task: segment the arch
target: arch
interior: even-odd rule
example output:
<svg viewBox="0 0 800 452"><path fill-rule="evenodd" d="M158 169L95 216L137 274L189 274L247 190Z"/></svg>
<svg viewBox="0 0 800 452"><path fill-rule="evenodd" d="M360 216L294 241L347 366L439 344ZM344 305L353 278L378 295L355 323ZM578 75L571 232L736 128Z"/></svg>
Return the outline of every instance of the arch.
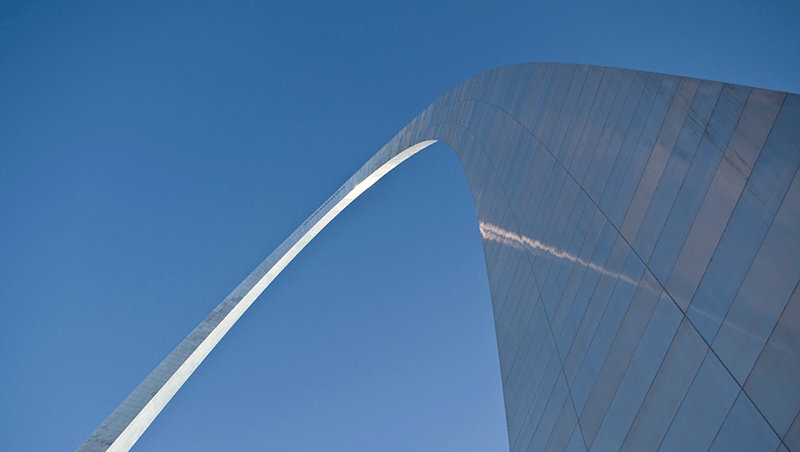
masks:
<svg viewBox="0 0 800 452"><path fill-rule="evenodd" d="M779 352L800 343L795 326L800 319L800 188L800 98L796 95L665 75L603 67L562 64L522 64L494 69L472 77L441 97L407 125L298 228L199 325L82 444L79 450L128 450L205 357L273 279L325 225L384 174L438 139L454 149L466 172L479 220L491 292L511 450L673 450L691 446L697 450L763 447L772 451L782 443L789 450L800 450L800 426L795 418L800 408L800 358Z"/></svg>

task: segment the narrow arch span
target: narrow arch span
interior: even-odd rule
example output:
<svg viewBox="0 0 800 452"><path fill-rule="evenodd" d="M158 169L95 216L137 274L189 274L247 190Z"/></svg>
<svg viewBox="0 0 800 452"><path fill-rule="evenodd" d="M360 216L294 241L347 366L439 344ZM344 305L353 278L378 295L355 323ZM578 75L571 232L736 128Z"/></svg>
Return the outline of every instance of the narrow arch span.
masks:
<svg viewBox="0 0 800 452"><path fill-rule="evenodd" d="M453 148L464 166L478 214L490 285L511 450L770 450L800 451L800 285L800 96L697 79L602 67L564 64L524 64L497 68L468 79L433 103L394 137L253 271L125 400L77 450L82 451L128 451L200 363L265 288L314 236L353 200L394 167L438 139Z"/></svg>

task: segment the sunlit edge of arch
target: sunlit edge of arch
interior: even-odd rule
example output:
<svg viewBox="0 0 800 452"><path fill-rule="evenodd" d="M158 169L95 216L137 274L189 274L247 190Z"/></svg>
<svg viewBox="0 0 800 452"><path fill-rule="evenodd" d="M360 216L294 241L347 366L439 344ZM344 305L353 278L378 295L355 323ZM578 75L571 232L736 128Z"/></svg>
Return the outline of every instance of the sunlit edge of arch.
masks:
<svg viewBox="0 0 800 452"><path fill-rule="evenodd" d="M77 451L93 451L126 452L132 447L176 393L230 329L266 288L315 236L352 202L390 171L415 154L438 140L425 140L408 147L393 156L358 182L357 178L364 168L368 168L375 159L386 158L386 153L391 151L391 146L386 146L339 189L274 251L183 340L162 362L106 419L79 447ZM147 393L148 384L158 380L163 371L185 354L184 348L192 348L192 337L204 337L152 396L119 433L114 434L122 422L117 419L130 410L137 410L135 403L141 396L141 392ZM208 325L215 320L215 314L228 311L223 318L208 332ZM329 204L340 196L334 205Z"/></svg>

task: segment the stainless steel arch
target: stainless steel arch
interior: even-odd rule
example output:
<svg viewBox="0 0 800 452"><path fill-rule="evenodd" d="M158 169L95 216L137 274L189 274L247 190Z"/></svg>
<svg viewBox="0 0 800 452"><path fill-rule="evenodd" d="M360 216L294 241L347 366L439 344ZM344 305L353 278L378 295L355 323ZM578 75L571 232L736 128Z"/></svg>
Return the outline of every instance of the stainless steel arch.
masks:
<svg viewBox="0 0 800 452"><path fill-rule="evenodd" d="M511 450L800 450L800 330L800 176L800 96L653 73L564 64L525 64L498 68L472 77L437 100L394 137L242 282L136 389L78 449L82 450L128 450L218 341L294 256L349 203L395 166L438 139L453 147L465 168L479 218L490 282Z"/></svg>

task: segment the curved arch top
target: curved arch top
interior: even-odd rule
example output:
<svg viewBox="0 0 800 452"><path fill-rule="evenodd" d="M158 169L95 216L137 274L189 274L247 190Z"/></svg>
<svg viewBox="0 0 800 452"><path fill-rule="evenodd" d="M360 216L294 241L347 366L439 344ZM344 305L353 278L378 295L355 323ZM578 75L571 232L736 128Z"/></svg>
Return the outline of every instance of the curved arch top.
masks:
<svg viewBox="0 0 800 452"><path fill-rule="evenodd" d="M264 289L323 227L378 179L412 155L439 139L454 148L465 169L480 223L490 285L511 450L770 450L800 451L800 287L800 96L689 78L602 67L549 63L505 66L472 77L438 99L396 135L251 273L136 389L80 447L79 451L128 450L199 364Z"/></svg>

